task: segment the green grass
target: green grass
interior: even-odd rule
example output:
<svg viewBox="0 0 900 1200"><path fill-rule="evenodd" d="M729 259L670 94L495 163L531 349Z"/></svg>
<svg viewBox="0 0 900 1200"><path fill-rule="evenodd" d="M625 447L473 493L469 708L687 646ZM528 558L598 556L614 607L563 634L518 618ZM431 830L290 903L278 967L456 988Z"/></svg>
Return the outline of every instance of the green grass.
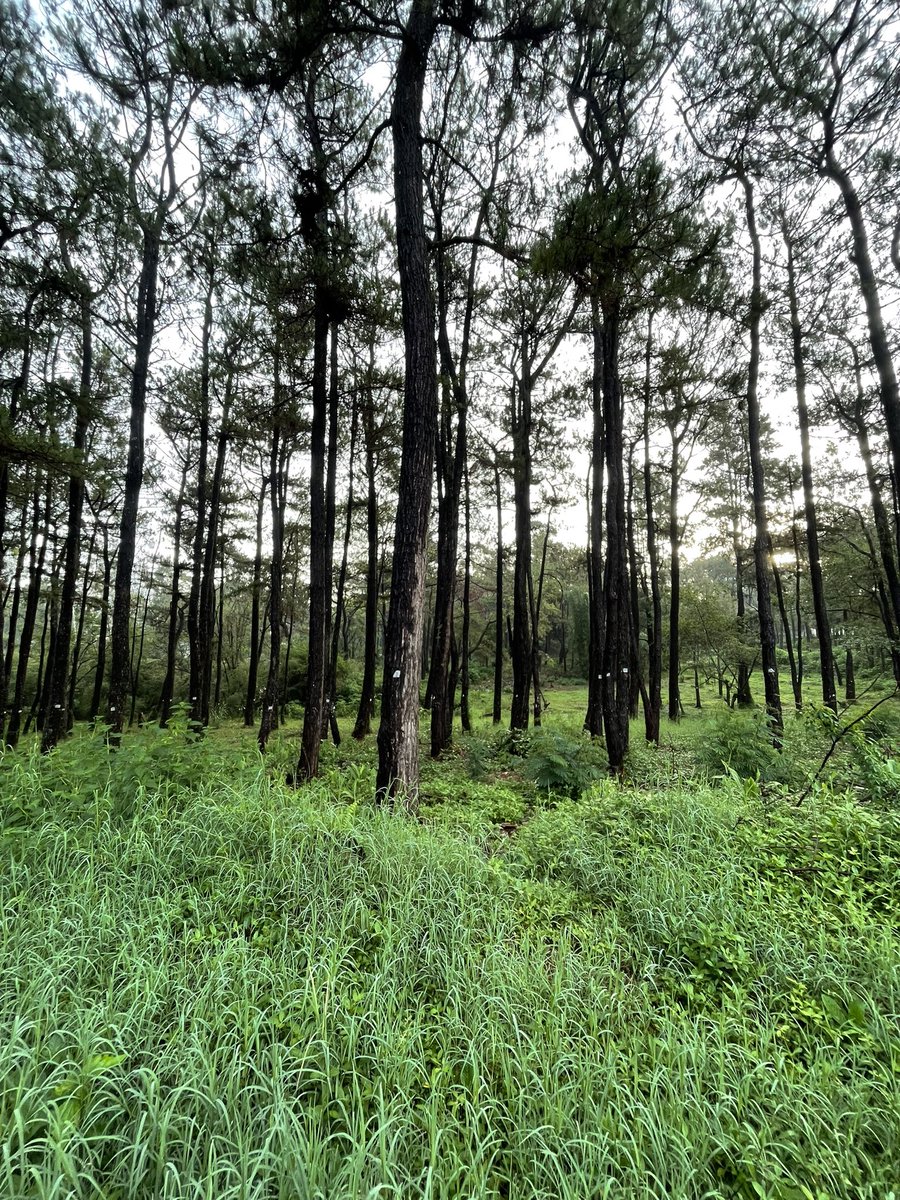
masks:
<svg viewBox="0 0 900 1200"><path fill-rule="evenodd" d="M900 970L898 964L900 821L897 808L865 799L849 775L817 790L799 809L787 784L768 789L733 775L711 783L696 767L692 748L702 733L699 723L659 753L636 749L630 787L600 777L570 799L539 786L525 761L480 733L481 777L473 780L466 753L425 768L420 819L373 808L371 746L327 750L324 780L294 793L279 782L296 749L293 733L280 734L269 771L234 726L192 745L181 731L135 737L113 756L84 736L45 760L24 753L2 759L2 924L0 928L0 1195L12 1197L174 1198L492 1198L560 1200L767 1197L777 1200L885 1200L900 1188ZM574 736L575 703L556 727L560 737Z"/></svg>

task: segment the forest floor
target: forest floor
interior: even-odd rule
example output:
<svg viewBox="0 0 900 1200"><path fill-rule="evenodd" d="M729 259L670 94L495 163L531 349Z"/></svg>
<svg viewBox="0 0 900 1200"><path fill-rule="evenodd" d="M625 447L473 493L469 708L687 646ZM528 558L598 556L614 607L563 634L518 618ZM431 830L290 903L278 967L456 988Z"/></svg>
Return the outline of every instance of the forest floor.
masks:
<svg viewBox="0 0 900 1200"><path fill-rule="evenodd" d="M888 704L845 734L814 787L807 786L837 732L820 713L789 720L784 755L770 751L761 719L712 706L664 729L660 750L643 747L637 722L626 782L608 780L600 752L579 734L584 689L552 689L544 728L516 746L489 726L487 697L476 697L478 729L440 763L425 761L417 816L373 806L374 740L325 748L322 779L295 792L282 782L297 755L298 725L280 731L263 763L248 732L226 722L197 742L183 724L131 734L116 754L83 730L44 760L30 746L0 759L0 894L0 1197L247 1200L373 1200L763 1198L778 1200L886 1200L900 1196L900 719Z"/></svg>

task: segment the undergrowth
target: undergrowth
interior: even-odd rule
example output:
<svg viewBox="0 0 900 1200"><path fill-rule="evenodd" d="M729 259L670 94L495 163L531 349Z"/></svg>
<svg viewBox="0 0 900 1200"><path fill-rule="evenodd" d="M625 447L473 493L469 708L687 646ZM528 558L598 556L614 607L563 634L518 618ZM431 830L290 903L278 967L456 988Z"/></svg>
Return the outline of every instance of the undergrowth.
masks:
<svg viewBox="0 0 900 1200"><path fill-rule="evenodd" d="M296 792L282 785L291 741L276 742L276 765L177 725L164 733L148 731L111 755L100 737L81 736L50 756L6 755L1 762L3 878L0 935L0 1196L30 1198L329 1198L721 1200L885 1200L895 1190L900 1152L900 973L898 967L900 812L887 796L865 792L859 746L842 747L839 767L799 805L788 780L774 785L723 762L714 780L676 750L636 751L624 786L605 777L597 751L570 729L533 738L525 756L483 735L474 772L464 752L425 768L418 819L373 807L371 761L353 744L326 751L324 779Z"/></svg>

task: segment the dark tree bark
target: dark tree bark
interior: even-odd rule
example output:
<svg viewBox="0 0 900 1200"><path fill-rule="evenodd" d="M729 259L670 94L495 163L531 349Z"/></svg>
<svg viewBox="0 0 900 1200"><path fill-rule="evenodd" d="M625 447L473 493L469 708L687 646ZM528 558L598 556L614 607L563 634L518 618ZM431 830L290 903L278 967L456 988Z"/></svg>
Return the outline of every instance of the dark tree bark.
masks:
<svg viewBox="0 0 900 1200"><path fill-rule="evenodd" d="M743 641L746 625L746 605L744 583L744 554L740 542L736 515L732 521L732 539L735 558L736 615L739 629ZM750 707L753 703L752 694L750 690L750 665L742 657L738 664L735 694L735 702L738 707Z"/></svg>
<svg viewBox="0 0 900 1200"><path fill-rule="evenodd" d="M738 177L744 191L746 220L753 253L752 286L749 311L750 353L747 383L748 442L751 470L755 534L754 551L761 658L767 711L772 727L773 743L780 749L783 730L783 720L775 648L775 631L771 603L768 562L768 546L769 542L764 473L761 449L758 386L760 351L760 328L763 309L761 244L757 230L753 185L748 175L740 170Z"/></svg>
<svg viewBox="0 0 900 1200"><path fill-rule="evenodd" d="M454 607L456 599L459 515L462 490L468 451L468 366L470 354L472 325L475 308L479 241L488 212L499 169L499 136L495 143L491 178L483 194L475 222L466 278L458 360L453 359L448 323L451 289L448 276L452 268L441 251L436 256L438 347L444 385L436 450L439 492L437 574L434 645L427 692L431 710L431 755L438 758L451 745L454 689L450 680L450 659L454 636ZM442 198L432 197L437 240L443 239ZM464 672L469 672L463 647Z"/></svg>
<svg viewBox="0 0 900 1200"><path fill-rule="evenodd" d="M254 723L259 662L261 651L261 637L260 630L262 563L263 521L266 492L269 480L262 478L257 502L256 523L256 535L251 598L251 617L248 674L247 687L244 710L244 727L251 727Z"/></svg>
<svg viewBox="0 0 900 1200"><path fill-rule="evenodd" d="M210 717L213 656L212 651L216 618L215 593L215 580L217 549L220 541L223 478L227 459L230 430L230 417L233 398L233 371L229 368L216 444L216 453L209 495L203 551L199 604L199 678L200 682L199 719L202 728L208 725Z"/></svg>
<svg viewBox="0 0 900 1200"><path fill-rule="evenodd" d="M447 362L453 370L446 324L446 296L441 296L439 342L444 374L447 380L442 389L442 402L436 450L438 486L438 526L433 648L427 691L430 695L431 721L431 757L438 758L451 746L453 710L450 670L451 648L454 636L454 609L456 597L459 512L463 469L466 450L466 402L454 393L447 370ZM455 407L457 418L455 437L451 415ZM439 292L443 290L439 274Z"/></svg>
<svg viewBox="0 0 900 1200"><path fill-rule="evenodd" d="M541 725L544 703L544 697L540 684L540 652L539 631L550 529L553 507L552 502L548 511L546 528L543 540L536 595L532 582L530 581L529 591L532 631L531 639L532 655L533 715L535 728Z"/></svg>
<svg viewBox="0 0 900 1200"><path fill-rule="evenodd" d="M606 437L604 391L604 342L603 325L598 296L591 298L592 354L592 441L589 501L588 587L589 601L589 671L588 704L584 728L593 737L603 736L603 652L606 622L606 608L603 575L603 487L606 452Z"/></svg>
<svg viewBox="0 0 900 1200"><path fill-rule="evenodd" d="M853 245L851 260L855 266L866 311L867 325L873 359L879 382L879 393L886 424L894 477L900 480L900 391L889 340L884 322L876 273L872 262L861 202L850 173L837 157L835 142L834 113L830 110L823 116L824 146L824 162L822 173L833 180L839 189L851 230Z"/></svg>
<svg viewBox="0 0 900 1200"><path fill-rule="evenodd" d="M68 692L69 666L72 626L80 564L82 520L85 488L83 469L76 469L70 475L68 493L68 520L64 554L64 567L59 611L50 665L46 720L43 725L41 751L47 754L68 731L70 724L70 709L71 697ZM86 291L80 298L81 356L80 377L72 446L79 468L83 467L91 414L91 391L93 360L91 297Z"/></svg>
<svg viewBox="0 0 900 1200"><path fill-rule="evenodd" d="M260 724L257 739L260 752L264 753L270 735L279 725L279 678L281 666L282 604L284 534L288 452L281 424L280 406L278 402L279 385L276 371L276 411L273 417L268 485L272 526L272 541L268 614L270 654L267 681L262 700Z"/></svg>
<svg viewBox="0 0 900 1200"><path fill-rule="evenodd" d="M173 539L173 555L167 638L166 661L166 671L161 691L159 706L159 725L164 728L169 721L174 693L177 646L182 622L180 618L181 608L180 584L181 580L181 553L183 522L187 477L189 466L189 456L186 453L176 500Z"/></svg>
<svg viewBox="0 0 900 1200"><path fill-rule="evenodd" d="M846 651L845 668L845 698L848 703L855 701L856 697L855 668L852 651L849 647Z"/></svg>
<svg viewBox="0 0 900 1200"><path fill-rule="evenodd" d="M335 712L336 696L336 667L337 655L333 632L336 627L336 609L342 601L343 581L339 583L340 596L333 611L333 569L337 514L337 503L336 499L339 405L338 338L338 323L332 320L329 359L328 442L327 452L325 488L326 524L326 595L325 599L326 629L325 641L326 659L324 691L324 709L321 736L326 739L330 727L335 746L340 743L340 734ZM349 469L352 476L352 460Z"/></svg>
<svg viewBox="0 0 900 1200"><path fill-rule="evenodd" d="M51 556L52 566L49 579L49 594L45 597L42 635L41 639L38 677L29 722L26 726L26 733L32 719L38 732L43 730L48 712L51 674L51 669L55 652L57 632L60 613L60 579L63 563L59 548L58 536L55 525L51 537L52 552Z"/></svg>
<svg viewBox="0 0 900 1200"><path fill-rule="evenodd" d="M308 648L306 698L301 747L297 770L297 781L311 780L318 772L319 751L324 727L324 711L327 664L326 644L331 565L329 558L325 488L328 411L328 342L329 322L323 287L320 283L316 288L315 303L312 390L312 418L310 460L310 560Z"/></svg>
<svg viewBox="0 0 900 1200"><path fill-rule="evenodd" d="M224 627L225 568L226 563L224 539L220 539L219 566L219 584L217 596L215 600L217 626L216 647L215 681L213 707L215 711L219 710L221 699L221 692L223 673ZM225 522L223 514L223 526Z"/></svg>
<svg viewBox="0 0 900 1200"><path fill-rule="evenodd" d="M204 586L205 547L207 531L207 508L209 501L209 451L211 410L211 344L213 321L214 268L209 264L207 268L201 341L200 376L200 410L197 425L198 455L194 533L191 558L191 579L188 603L187 625L189 648L189 688L190 718L199 728L205 726L203 693L207 662L209 657L211 632L205 619Z"/></svg>
<svg viewBox="0 0 900 1200"><path fill-rule="evenodd" d="M379 591L380 582L379 555L378 503L376 486L374 397L371 388L367 392L365 405L362 413L367 493L366 505L367 555L363 673L359 706L352 736L359 741L370 733L374 711ZM372 361L370 354L370 382Z"/></svg>
<svg viewBox="0 0 900 1200"><path fill-rule="evenodd" d="M35 483L32 501L33 507L29 556L29 576L18 646L18 652L12 706L6 731L6 745L13 750L17 745L22 724L22 715L28 666L40 597L48 539L52 498L52 485L47 481L42 509L40 494L42 479L38 472Z"/></svg>
<svg viewBox="0 0 900 1200"><path fill-rule="evenodd" d="M0 695L0 731L5 727L14 653L17 643L17 633L22 591L22 578L26 559L29 552L29 540L26 534L29 524L29 513L33 511L30 492L25 495L21 510L18 538L18 550L13 576L8 627L8 631L2 665L2 695Z"/></svg>
<svg viewBox="0 0 900 1200"><path fill-rule="evenodd" d="M883 498L881 484L875 467L866 417L865 395L860 358L857 349L851 345L850 349L853 357L855 381L855 396L853 405L849 410L838 404L841 416L855 434L866 474L879 553L883 569L883 583L879 578L879 587L883 587L886 593L882 609L886 633L891 644L895 680L900 686L900 656L893 631L900 631L900 583L891 518Z"/></svg>
<svg viewBox="0 0 900 1200"><path fill-rule="evenodd" d="M830 624L825 597L814 492L810 439L810 422L806 396L807 377L803 343L803 331L800 319L793 243L786 218L782 215L782 233L787 251L787 276L794 372L801 445L801 472L810 578L820 658L823 704L837 712L837 697L833 667L834 658Z"/></svg>
<svg viewBox="0 0 900 1200"><path fill-rule="evenodd" d="M289 614L286 625L286 643L283 657L282 676L280 691L280 720L283 725L286 719L287 702L290 677L290 664L296 609L296 598L298 574L298 569L295 561L290 590Z"/></svg>
<svg viewBox="0 0 900 1200"><path fill-rule="evenodd" d="M603 726L610 772L621 775L629 745L629 730L631 633L625 507L623 412L618 363L621 313L620 299L614 296L604 303L601 336L602 364L603 418L605 443L606 501L605 509L606 553L603 581L605 622L601 671L602 676Z"/></svg>
<svg viewBox="0 0 900 1200"><path fill-rule="evenodd" d="M649 421L651 392L652 314L649 318L645 358L643 410L644 488L647 554L649 569L650 612L648 619L648 665L647 702L645 706L645 735L648 743L658 745L660 734L662 664L662 607L656 522L654 514L653 491L650 451L650 425Z"/></svg>
<svg viewBox="0 0 900 1200"><path fill-rule="evenodd" d="M102 692L105 674L107 651L107 634L108 630L113 560L115 556L110 554L108 527L104 522L102 526L103 550L103 581L100 608L100 622L98 631L97 658L89 714L91 723L96 721L100 711Z"/></svg>
<svg viewBox="0 0 900 1200"><path fill-rule="evenodd" d="M631 445L628 457L628 479L626 503L626 527L629 570L629 584L631 615L632 645L630 668L630 718L637 718L640 698L646 691L642 675L639 640L640 620L640 595L634 509L635 472L634 461L634 445Z"/></svg>
<svg viewBox="0 0 900 1200"><path fill-rule="evenodd" d="M394 180L397 247L405 352L404 406L401 465L392 568L391 596L386 630L376 796L380 803L397 798L414 807L418 786L419 665L421 661L426 544L431 498L434 447L437 430L437 369L434 336L435 327L423 209L423 167L420 123L428 56L437 27L431 0L414 0L405 27L397 63L391 119L394 149Z"/></svg>
<svg viewBox="0 0 900 1200"><path fill-rule="evenodd" d="M532 671L532 622L529 601L532 543L531 500L532 468L531 450L532 418L531 404L532 398L531 357L528 334L523 330L521 334L520 375L512 391L512 421L515 545L511 654L513 692L510 723L511 730L524 730L528 729Z"/></svg>
<svg viewBox="0 0 900 1200"><path fill-rule="evenodd" d="M85 621L92 582L92 571L97 532L96 524L92 530L85 561L78 611L78 617L71 661L69 684L69 716L70 720L69 731L74 720L74 698L77 690L82 650Z"/></svg>
<svg viewBox="0 0 900 1200"><path fill-rule="evenodd" d="M796 522L792 520L792 537L795 567L794 574L794 597L797 674L801 690L805 679L804 668L803 625L801 605L801 590L802 570L799 539Z"/></svg>
<svg viewBox="0 0 900 1200"><path fill-rule="evenodd" d="M798 712L802 710L803 705L802 686L798 672L790 621L780 569L774 559L774 553L770 537L769 542L769 552L772 562L772 570L776 591L776 598L782 625L785 647L788 658L792 689L796 708Z"/></svg>
<svg viewBox="0 0 900 1200"><path fill-rule="evenodd" d="M332 627L329 677L330 685L330 721L334 744L339 746L340 738L335 710L337 679L337 667L341 632L346 619L345 593L355 500L355 469L358 432L358 406L354 390L351 403L351 421L349 459L349 477L341 560L338 577ZM373 661L372 683L374 687L374 662Z"/></svg>
<svg viewBox="0 0 900 1200"><path fill-rule="evenodd" d="M467 461L464 476L464 573L462 607L463 611L461 636L460 693L460 702L461 724L463 732L470 733L472 728L469 697L470 679L470 635L471 613L471 564L472 552L471 539L469 470Z"/></svg>
<svg viewBox="0 0 900 1200"><path fill-rule="evenodd" d="M129 438L116 564L110 645L110 676L107 707L107 722L112 742L116 743L123 727L130 682L129 672L130 662L129 631L131 611L131 584L136 546L138 510L143 479L145 450L144 435L148 372L157 316L157 289L160 252L159 233L149 225L143 232L141 271L138 285L134 364L131 377Z"/></svg>
<svg viewBox="0 0 900 1200"><path fill-rule="evenodd" d="M504 555L502 524L502 494L498 455L495 448L493 464L495 491L496 517L495 597L495 643L492 718L494 726L502 721L502 700L504 657L504 583L503 575Z"/></svg>
<svg viewBox="0 0 900 1200"><path fill-rule="evenodd" d="M681 533L678 517L678 504L680 476L678 466L678 442L674 427L670 427L672 442L670 467L669 505L670 555L669 655L668 720L675 722L679 720L681 713L680 680L680 584L681 570L680 549Z"/></svg>
<svg viewBox="0 0 900 1200"><path fill-rule="evenodd" d="M143 658L147 622L155 572L156 562L154 557L150 570L139 627L137 622L138 612L135 613L136 652L133 652L131 690L131 700L128 724L130 727L134 723L140 684L140 676ZM138 595L138 611L140 611L140 595Z"/></svg>
<svg viewBox="0 0 900 1200"><path fill-rule="evenodd" d="M52 610L49 603L45 603L42 616L38 655L38 665L35 689L30 707L21 731L26 737L39 712L42 703L48 632L52 622Z"/></svg>
<svg viewBox="0 0 900 1200"><path fill-rule="evenodd" d="M20 334L23 340L22 356L19 372L12 381L7 418L10 428L14 428L19 414L21 402L27 392L33 352L33 342L31 325L33 309L39 293L35 291L27 297L21 319ZM5 651L2 643L3 625L0 620L0 669L2 673L0 680L0 698L3 704L0 713L0 729L5 719L12 664L12 654L15 641L16 620L11 620L9 636ZM7 550L6 533L10 470L9 456L0 454L0 564L5 563ZM14 592L14 602L18 601L19 596L18 585L20 580L23 560L20 555L17 563L16 588ZM23 508L23 520L20 547L24 545L24 531L27 520L27 503ZM17 614L18 603L13 603Z"/></svg>

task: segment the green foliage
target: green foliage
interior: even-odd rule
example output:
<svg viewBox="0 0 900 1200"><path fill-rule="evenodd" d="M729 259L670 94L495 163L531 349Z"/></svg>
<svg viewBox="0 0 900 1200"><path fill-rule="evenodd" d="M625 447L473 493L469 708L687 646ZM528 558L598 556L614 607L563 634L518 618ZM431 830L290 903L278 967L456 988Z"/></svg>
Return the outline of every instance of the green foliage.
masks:
<svg viewBox="0 0 900 1200"><path fill-rule="evenodd" d="M897 1034L900 814L895 806L859 803L857 789L821 785L802 806L729 772L712 787L689 778L689 752L666 749L636 755L635 787L604 778L537 808L529 762L488 740L495 774L473 781L468 753L424 765L419 820L373 806L371 747L323 746L324 779L295 791L281 785L281 761L264 769L249 732L223 729L197 740L180 717L168 731L142 730L111 755L101 737L79 736L50 756L4 755L0 777L4 866L0 884L0 1195L91 1197L269 1196L554 1198L883 1200L894 1187L900 1150L900 1039ZM288 729L272 740L285 765L296 756L296 734Z"/></svg>
<svg viewBox="0 0 900 1200"><path fill-rule="evenodd" d="M814 770L824 763L826 779L836 788L853 788L870 801L885 805L896 805L900 796L900 733L895 712L881 707L868 716L851 708L842 714L836 714L823 705L810 706L804 716L804 729L807 740L815 743L820 761L810 766ZM826 753L830 755L826 763Z"/></svg>
<svg viewBox="0 0 900 1200"><path fill-rule="evenodd" d="M35 746L27 756L8 752L0 758L4 802L0 819L4 827L32 823L47 811L96 824L108 817L118 820L134 818L147 796L153 796L155 805L182 806L192 793L220 770L222 746L196 729L189 720L187 706L177 706L166 729L151 723L125 737L116 751L107 744L107 729L100 725L63 742L43 760ZM250 781L260 769L259 757L247 752L231 756L232 782Z"/></svg>
<svg viewBox="0 0 900 1200"><path fill-rule="evenodd" d="M785 769L783 756L773 747L771 728L765 712L758 709L746 711L728 709L720 715L710 731L700 742L698 749L698 762L714 774L729 770L741 777L767 782L781 778Z"/></svg>
<svg viewBox="0 0 900 1200"><path fill-rule="evenodd" d="M441 763L439 769L425 774L421 787L419 812L421 817L475 830L487 825L517 824L523 820L526 812L526 803L520 792L510 785L499 782L477 782L447 768L447 763Z"/></svg>
<svg viewBox="0 0 900 1200"><path fill-rule="evenodd" d="M539 791L576 798L601 776L603 757L595 744L585 738L576 740L554 730L546 730L542 728L533 734L527 753L526 774Z"/></svg>

